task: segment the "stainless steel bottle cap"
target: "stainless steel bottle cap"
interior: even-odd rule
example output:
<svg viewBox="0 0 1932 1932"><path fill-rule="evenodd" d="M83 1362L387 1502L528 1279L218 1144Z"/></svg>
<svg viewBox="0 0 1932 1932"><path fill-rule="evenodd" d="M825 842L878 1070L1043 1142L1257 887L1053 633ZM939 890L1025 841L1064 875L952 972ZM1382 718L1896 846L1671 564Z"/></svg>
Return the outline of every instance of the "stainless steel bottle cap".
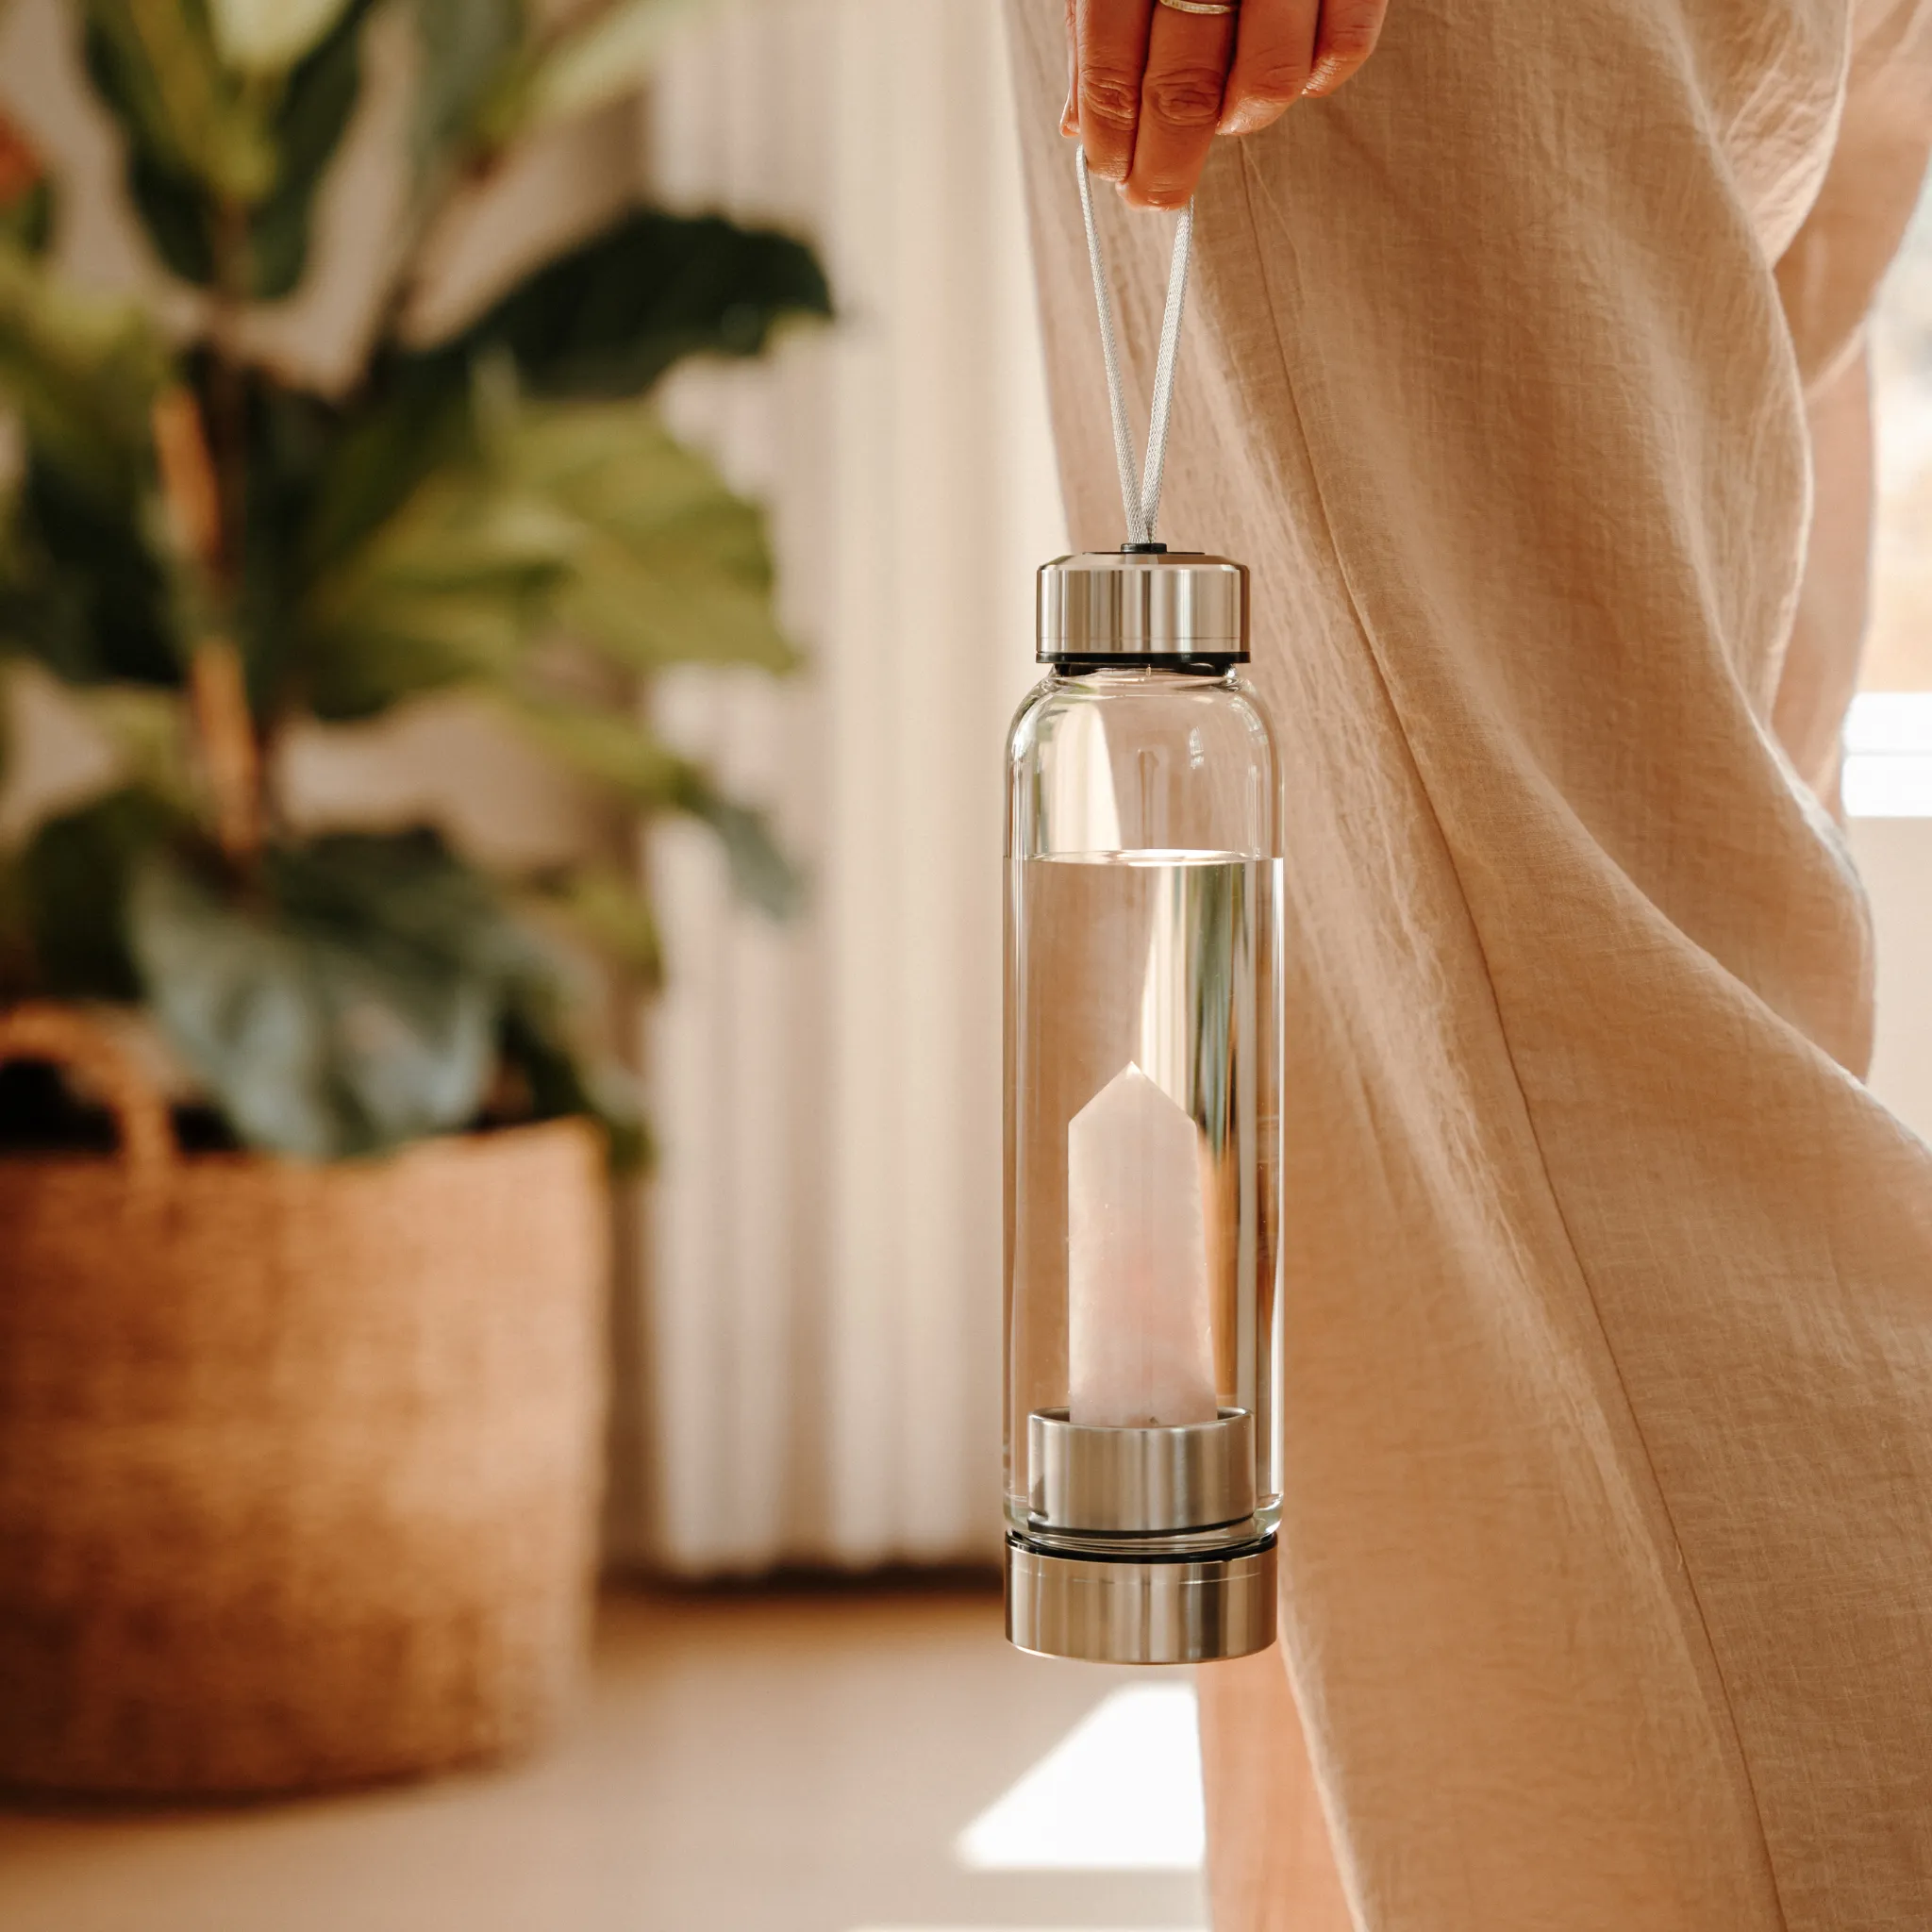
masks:
<svg viewBox="0 0 1932 1932"><path fill-rule="evenodd" d="M1039 572L1037 658L1041 661L1120 658L1150 660L1210 659L1246 661L1249 642L1249 591L1246 566L1206 553L1122 552L1071 554L1043 565Z"/></svg>

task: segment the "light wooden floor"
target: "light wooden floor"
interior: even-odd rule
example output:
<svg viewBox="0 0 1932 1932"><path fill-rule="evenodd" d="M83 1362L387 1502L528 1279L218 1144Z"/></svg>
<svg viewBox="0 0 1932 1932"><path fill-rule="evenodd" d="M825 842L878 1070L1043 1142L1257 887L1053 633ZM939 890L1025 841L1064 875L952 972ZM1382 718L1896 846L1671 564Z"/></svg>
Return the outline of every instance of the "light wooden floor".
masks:
<svg viewBox="0 0 1932 1932"><path fill-rule="evenodd" d="M859 1932L859 1928L1178 1927L1204 1924L1196 1879L1185 1874L975 1873L959 1870L950 1851L955 1835L1111 1690L1144 1675L1024 1658L1003 1643L995 1594L614 1597L603 1616L594 1694L568 1739L545 1760L507 1774L252 1811L159 1815L0 1814L0 1925L7 1932Z"/></svg>

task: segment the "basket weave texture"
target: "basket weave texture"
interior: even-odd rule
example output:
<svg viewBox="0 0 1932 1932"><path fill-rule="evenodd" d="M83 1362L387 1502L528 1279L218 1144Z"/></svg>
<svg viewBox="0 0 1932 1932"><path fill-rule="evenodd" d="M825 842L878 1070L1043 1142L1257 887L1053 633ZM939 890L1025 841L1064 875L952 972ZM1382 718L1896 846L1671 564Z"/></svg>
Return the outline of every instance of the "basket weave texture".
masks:
<svg viewBox="0 0 1932 1932"><path fill-rule="evenodd" d="M121 1125L119 1157L0 1159L0 1783L80 1791L180 1795L281 1791L385 1779L515 1754L541 1740L567 1705L585 1652L600 1480L608 1223L598 1135L576 1121L426 1142L383 1161L312 1167L255 1155L179 1156L160 1095L83 1016L41 1006L0 1014L0 1057L64 1061L109 1102Z"/></svg>

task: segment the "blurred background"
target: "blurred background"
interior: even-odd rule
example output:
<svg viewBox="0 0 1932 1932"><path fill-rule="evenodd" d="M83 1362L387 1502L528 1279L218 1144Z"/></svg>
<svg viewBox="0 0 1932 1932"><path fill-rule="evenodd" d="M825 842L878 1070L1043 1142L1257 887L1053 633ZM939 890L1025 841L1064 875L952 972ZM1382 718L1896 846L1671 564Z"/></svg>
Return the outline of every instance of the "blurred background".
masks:
<svg viewBox="0 0 1932 1932"><path fill-rule="evenodd" d="M15 0L0 8L0 995L47 1022L0 1074L0 1271L25 1312L0 1321L0 1921L12 1932L336 1928L1198 1926L1200 1797L1186 1677L1035 1663L1002 1645L998 1601L1000 742L1031 671L1031 568L1062 547L996 0ZM1844 794L1879 924L1879 1091L1922 1133L1932 1121L1932 207L1892 283L1877 337L1882 512L1873 642L1848 740ZM589 1678L576 1666L591 1572L603 1585ZM591 1117L617 1158L607 1167L570 1137Z"/></svg>

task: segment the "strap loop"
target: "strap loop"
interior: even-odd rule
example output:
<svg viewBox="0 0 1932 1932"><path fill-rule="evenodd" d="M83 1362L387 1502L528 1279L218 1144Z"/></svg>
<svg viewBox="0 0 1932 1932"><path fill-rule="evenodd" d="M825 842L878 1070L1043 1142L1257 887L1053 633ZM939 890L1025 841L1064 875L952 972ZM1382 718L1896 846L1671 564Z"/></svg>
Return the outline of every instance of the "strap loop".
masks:
<svg viewBox="0 0 1932 1932"><path fill-rule="evenodd" d="M1138 487L1133 433L1127 419L1112 297L1095 215L1091 177L1083 146L1076 150L1076 165L1129 544L1135 548L1154 544L1163 480L1178 341L1182 323L1191 259L1193 208L1191 198L1180 214L1173 247L1167 297L1156 370L1148 443Z"/></svg>

